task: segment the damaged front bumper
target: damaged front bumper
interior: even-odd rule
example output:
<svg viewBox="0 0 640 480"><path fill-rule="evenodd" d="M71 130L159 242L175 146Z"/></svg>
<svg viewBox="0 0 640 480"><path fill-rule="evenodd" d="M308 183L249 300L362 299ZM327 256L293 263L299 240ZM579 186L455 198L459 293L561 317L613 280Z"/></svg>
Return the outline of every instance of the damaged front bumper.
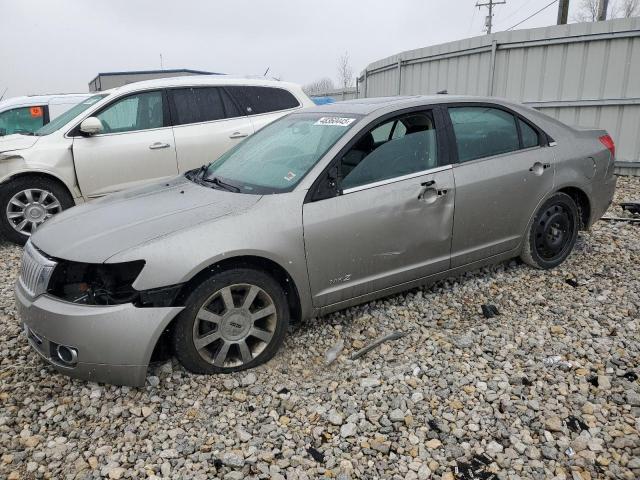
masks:
<svg viewBox="0 0 640 480"><path fill-rule="evenodd" d="M30 345L50 364L65 375L86 380L121 385L144 386L148 365L154 348L161 334L171 321L184 307L139 308L131 304L100 306L79 305L59 300L49 295L42 295L32 299L18 282L15 287L15 296L18 313Z"/></svg>

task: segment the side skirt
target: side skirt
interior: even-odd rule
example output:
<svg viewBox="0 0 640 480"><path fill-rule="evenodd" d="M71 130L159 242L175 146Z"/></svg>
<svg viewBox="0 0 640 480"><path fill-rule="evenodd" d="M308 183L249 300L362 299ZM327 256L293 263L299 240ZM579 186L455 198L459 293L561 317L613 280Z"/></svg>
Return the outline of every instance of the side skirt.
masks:
<svg viewBox="0 0 640 480"><path fill-rule="evenodd" d="M321 316L350 307L395 294L418 287L431 284L448 277L454 277L462 273L472 270L478 269L487 265L494 264L516 257L521 253L521 244L518 247L509 251L451 269L442 272L381 290L340 302L318 308L315 312L315 316Z"/></svg>

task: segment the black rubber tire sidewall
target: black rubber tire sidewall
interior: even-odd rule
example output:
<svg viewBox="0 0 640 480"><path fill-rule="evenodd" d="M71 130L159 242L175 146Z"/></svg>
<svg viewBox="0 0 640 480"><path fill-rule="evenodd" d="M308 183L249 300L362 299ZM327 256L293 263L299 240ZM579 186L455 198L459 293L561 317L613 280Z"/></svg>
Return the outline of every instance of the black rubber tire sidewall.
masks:
<svg viewBox="0 0 640 480"><path fill-rule="evenodd" d="M551 269L563 263L573 250L576 242L580 225L580 213L574 200L568 195L564 193L556 193L548 199L541 205L529 227L526 238L526 244L521 257L524 261L530 265L540 269ZM539 255L535 246L535 227L540 220L540 216L550 207L555 204L561 204L569 209L571 213L573 222L573 232L568 244L569 246L561 256L552 261L546 260Z"/></svg>
<svg viewBox="0 0 640 480"><path fill-rule="evenodd" d="M13 243L24 245L29 237L21 234L16 231L9 222L6 216L6 208L11 198L20 191L30 188L36 188L46 190L50 192L57 198L61 205L63 210L73 207L75 203L72 197L69 193L64 185L57 181L48 179L40 176L27 176L14 179L0 185L0 237Z"/></svg>
<svg viewBox="0 0 640 480"><path fill-rule="evenodd" d="M174 353L182 365L188 370L194 373L204 374L231 373L252 368L268 361L276 354L284 340L288 327L290 314L287 301L283 290L276 280L267 274L261 271L248 268L238 268L223 271L215 274L205 280L190 293L185 301L186 308L179 314L173 327L172 341ZM255 285L263 289L271 298L275 304L278 320L274 334L270 343L263 351L250 362L236 367L216 367L202 358L197 351L193 343L193 326L197 313L206 299L215 292L226 286L241 283L247 283Z"/></svg>

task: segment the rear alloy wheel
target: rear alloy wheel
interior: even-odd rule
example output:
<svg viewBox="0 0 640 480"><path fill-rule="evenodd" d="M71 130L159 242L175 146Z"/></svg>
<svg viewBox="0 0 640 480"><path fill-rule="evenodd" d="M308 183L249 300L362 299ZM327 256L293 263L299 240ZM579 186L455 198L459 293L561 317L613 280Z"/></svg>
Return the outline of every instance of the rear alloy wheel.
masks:
<svg viewBox="0 0 640 480"><path fill-rule="evenodd" d="M562 193L556 193L541 206L529 228L521 258L528 264L536 268L545 269L553 268L562 263L571 252L575 244L579 228L579 213L576 203L569 195Z"/></svg>
<svg viewBox="0 0 640 480"><path fill-rule="evenodd" d="M73 200L66 190L55 182L39 177L24 177L19 178L0 187L0 198L2 202L2 217L0 223L0 232L4 238L18 244L24 244L29 237L47 220L73 205Z"/></svg>
<svg viewBox="0 0 640 480"><path fill-rule="evenodd" d="M228 373L253 367L265 362L274 355L284 339L289 317L288 307L282 289L271 277L259 271L248 269L238 269L218 273L205 281L187 298L185 310L179 316L174 332L174 347L176 355L185 368L196 373Z"/></svg>

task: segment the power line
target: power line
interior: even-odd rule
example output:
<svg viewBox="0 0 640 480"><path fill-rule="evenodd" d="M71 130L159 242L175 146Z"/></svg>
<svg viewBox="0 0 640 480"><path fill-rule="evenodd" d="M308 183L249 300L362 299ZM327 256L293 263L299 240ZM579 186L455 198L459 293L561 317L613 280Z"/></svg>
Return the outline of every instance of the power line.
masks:
<svg viewBox="0 0 640 480"><path fill-rule="evenodd" d="M498 19L501 23L506 21L514 17L521 11L527 7L528 7L532 0L528 0L527 2L523 4L513 12L511 14L504 18L500 18L498 14Z"/></svg>
<svg viewBox="0 0 640 480"><path fill-rule="evenodd" d="M468 35L470 34L473 27L473 25L475 18L476 10L474 10L473 13L472 17L471 22L468 29L467 34Z"/></svg>
<svg viewBox="0 0 640 480"><path fill-rule="evenodd" d="M552 5L558 2L558 0L554 0L548 4L528 17L518 23L507 29L507 31L511 30L518 26L537 15Z"/></svg>

